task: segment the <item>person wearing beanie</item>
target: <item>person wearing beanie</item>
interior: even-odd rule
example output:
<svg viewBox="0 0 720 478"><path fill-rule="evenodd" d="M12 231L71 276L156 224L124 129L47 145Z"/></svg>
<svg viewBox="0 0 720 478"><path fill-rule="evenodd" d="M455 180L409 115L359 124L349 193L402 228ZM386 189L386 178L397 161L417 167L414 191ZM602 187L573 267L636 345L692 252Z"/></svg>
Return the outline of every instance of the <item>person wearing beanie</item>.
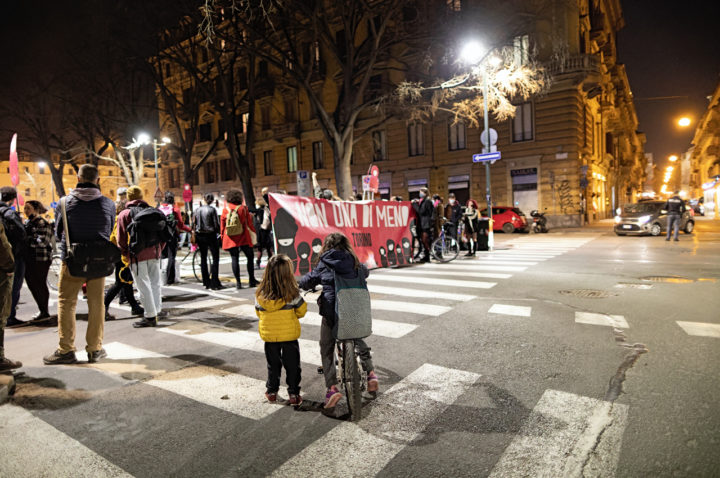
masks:
<svg viewBox="0 0 720 478"><path fill-rule="evenodd" d="M143 210L150 207L143 199L143 194L141 188L137 186L130 186L127 190L128 202L125 209L118 216L117 237L118 245L123 256L130 265L133 281L140 293L141 303L144 309L144 317L132 325L137 328L146 327L156 327L158 319L168 316L162 312L162 290L160 261L162 250L162 245L148 246L132 257L129 247L131 239L128 228L136 214Z"/></svg>

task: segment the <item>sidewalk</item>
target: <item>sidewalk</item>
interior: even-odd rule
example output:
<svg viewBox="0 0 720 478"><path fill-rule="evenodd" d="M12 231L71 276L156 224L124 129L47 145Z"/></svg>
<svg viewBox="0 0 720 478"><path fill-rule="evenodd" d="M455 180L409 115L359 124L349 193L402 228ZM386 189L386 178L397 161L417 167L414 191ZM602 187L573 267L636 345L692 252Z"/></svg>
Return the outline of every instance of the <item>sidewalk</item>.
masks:
<svg viewBox="0 0 720 478"><path fill-rule="evenodd" d="M15 390L15 385L14 376L11 374L0 374L0 406L8 400L9 396L13 394Z"/></svg>

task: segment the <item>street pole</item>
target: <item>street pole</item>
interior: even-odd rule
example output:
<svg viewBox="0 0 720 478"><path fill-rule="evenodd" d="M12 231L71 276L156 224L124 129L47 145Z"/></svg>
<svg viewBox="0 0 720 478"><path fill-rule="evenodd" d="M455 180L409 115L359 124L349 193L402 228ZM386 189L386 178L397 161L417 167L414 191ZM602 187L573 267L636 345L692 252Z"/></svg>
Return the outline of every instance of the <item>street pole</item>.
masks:
<svg viewBox="0 0 720 478"><path fill-rule="evenodd" d="M156 181L156 191L159 190L159 184L158 163L158 162L157 139L153 139L154 164L155 169ZM159 205L159 201L156 199L157 204Z"/></svg>
<svg viewBox="0 0 720 478"><path fill-rule="evenodd" d="M488 250L492 251L494 247L494 240L492 220L491 180L490 177L490 161L485 161L486 189L486 194L488 217ZM484 148L486 153L490 153L491 145L489 128L488 105L488 86L487 69L483 66L483 89L484 117L484 130L486 135Z"/></svg>

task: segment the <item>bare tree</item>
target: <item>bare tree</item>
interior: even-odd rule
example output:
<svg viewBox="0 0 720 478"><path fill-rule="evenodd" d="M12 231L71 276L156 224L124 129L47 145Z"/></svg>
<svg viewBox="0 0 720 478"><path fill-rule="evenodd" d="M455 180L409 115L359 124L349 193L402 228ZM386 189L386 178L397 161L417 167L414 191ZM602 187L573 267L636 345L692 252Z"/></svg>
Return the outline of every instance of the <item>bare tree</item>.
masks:
<svg viewBox="0 0 720 478"><path fill-rule="evenodd" d="M371 2L364 0L348 0L340 2L295 0L205 0L202 5L205 18L200 27L208 42L214 44L221 39L239 46L242 50L273 66L280 74L276 82L303 92L326 138L332 146L338 195L346 198L352 194L351 173L350 166L354 145L360 135L373 127L358 129L358 123L365 113L379 124L385 120L379 109L388 97L383 90L383 75L394 68L402 68L402 62L395 58L396 47L402 43L408 44L409 34L398 29L391 30L390 25L398 15L404 2L400 0L382 0ZM217 21L218 11L232 12L227 21L234 26L233 36L223 37L223 24ZM324 102L322 86L326 79L336 86L337 101Z"/></svg>

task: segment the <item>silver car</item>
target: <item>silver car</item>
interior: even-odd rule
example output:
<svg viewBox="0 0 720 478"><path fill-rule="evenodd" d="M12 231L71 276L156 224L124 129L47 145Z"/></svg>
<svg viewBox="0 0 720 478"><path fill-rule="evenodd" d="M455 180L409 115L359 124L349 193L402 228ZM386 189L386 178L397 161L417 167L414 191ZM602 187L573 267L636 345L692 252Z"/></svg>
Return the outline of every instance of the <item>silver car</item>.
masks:
<svg viewBox="0 0 720 478"><path fill-rule="evenodd" d="M615 216L614 232L619 236L630 235L648 235L657 236L667 229L668 218L667 213L664 209L665 201L643 201L626 205L623 209L621 214ZM694 229L694 220L690 212L690 208L686 205L681 218L680 229L689 235Z"/></svg>

